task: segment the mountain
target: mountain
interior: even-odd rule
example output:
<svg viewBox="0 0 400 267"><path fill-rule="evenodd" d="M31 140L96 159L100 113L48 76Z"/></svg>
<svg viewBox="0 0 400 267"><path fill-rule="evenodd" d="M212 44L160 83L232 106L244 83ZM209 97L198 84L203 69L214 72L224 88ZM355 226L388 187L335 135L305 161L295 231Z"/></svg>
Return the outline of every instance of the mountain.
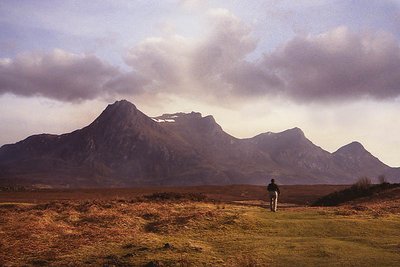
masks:
<svg viewBox="0 0 400 267"><path fill-rule="evenodd" d="M272 159L286 170L286 174L277 176L278 179L291 180L286 182L295 183L296 180L301 180L307 183L312 183L317 180L322 183L332 183L334 178L336 183L343 179L338 167L332 162L332 156L330 153L315 145L309 140L305 136L302 130L298 128L294 128L278 133L273 133L269 132L258 135L249 140L254 144L254 149L259 149L267 153L269 153Z"/></svg>
<svg viewBox="0 0 400 267"><path fill-rule="evenodd" d="M175 179L181 179L190 178L191 169L202 170L202 159L193 151L192 147L177 136L158 124L138 110L133 104L123 100L108 106L97 119L85 128L63 135L35 135L15 144L3 146L0 150L0 175L7 178L12 177L15 183L35 183L55 185L84 186L130 186L140 184L160 184L167 183Z"/></svg>
<svg viewBox="0 0 400 267"><path fill-rule="evenodd" d="M183 113L167 114L153 118L156 121L166 129L182 137L187 143L191 144L195 151L203 158L207 159L208 164L213 166L224 179L216 182L221 183L264 183L259 178L265 181L265 174L266 170L279 169L280 167L270 158L269 154L254 148L242 140L234 137L224 132L221 126L216 123L215 119L211 116L202 117L200 113L193 112L188 114Z"/></svg>
<svg viewBox="0 0 400 267"><path fill-rule="evenodd" d="M348 173L353 173L353 175L358 177L365 176L369 176L376 177L383 174L389 174L389 176L393 176L390 173L396 170L395 168L391 168L383 163L364 148L362 144L358 142L353 142L340 148L335 152L333 153L333 157L335 164L339 165L342 169Z"/></svg>
<svg viewBox="0 0 400 267"><path fill-rule="evenodd" d="M70 133L59 135L40 134L29 137L15 144L4 145L0 149L0 185L48 185L58 187L78 187L160 185L237 184L265 184L267 178L275 178L285 184L350 183L362 176L377 176L385 173L389 178L398 176L400 170L385 165L367 151L357 142L344 146L334 153L330 153L312 143L298 127L279 133L267 132L248 139L239 139L227 134L211 115L204 117L199 113L176 113L150 118L137 109L133 104L125 100L120 100L110 105L88 126Z"/></svg>

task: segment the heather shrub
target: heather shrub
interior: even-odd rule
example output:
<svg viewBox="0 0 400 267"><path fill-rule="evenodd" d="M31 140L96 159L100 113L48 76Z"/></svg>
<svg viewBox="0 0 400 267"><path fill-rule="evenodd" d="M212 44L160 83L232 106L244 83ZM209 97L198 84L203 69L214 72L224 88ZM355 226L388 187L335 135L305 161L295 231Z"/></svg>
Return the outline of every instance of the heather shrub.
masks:
<svg viewBox="0 0 400 267"><path fill-rule="evenodd" d="M362 177L356 181L352 186L341 191L337 191L318 199L311 205L316 206L335 206L359 198L371 196L381 191L400 186L399 184L392 184L385 182L386 183L377 184L373 185L370 178L366 177Z"/></svg>
<svg viewBox="0 0 400 267"><path fill-rule="evenodd" d="M367 177L361 177L352 185L353 191L363 191L367 190L371 187L372 183L371 179Z"/></svg>

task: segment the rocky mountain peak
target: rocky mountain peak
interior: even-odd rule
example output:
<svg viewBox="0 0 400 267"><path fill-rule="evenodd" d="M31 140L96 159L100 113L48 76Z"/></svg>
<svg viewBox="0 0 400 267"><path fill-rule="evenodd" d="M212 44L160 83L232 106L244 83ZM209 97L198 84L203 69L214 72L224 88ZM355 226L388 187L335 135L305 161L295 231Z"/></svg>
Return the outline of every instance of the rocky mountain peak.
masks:
<svg viewBox="0 0 400 267"><path fill-rule="evenodd" d="M269 140L274 140L282 142L286 145L293 145L293 142L297 143L300 141L308 140L305 136L304 132L300 129L300 128L296 127L295 128L289 129L282 132L275 133L273 132L268 132L260 134L254 137L253 140L257 142L261 141L261 142L265 141L270 142Z"/></svg>
<svg viewBox="0 0 400 267"><path fill-rule="evenodd" d="M164 114L160 116L154 117L152 117L153 120L160 123L170 123L179 122L196 121L199 119L203 118L202 117L201 113L192 111L191 113L184 113L182 112L169 114L169 113Z"/></svg>
<svg viewBox="0 0 400 267"><path fill-rule="evenodd" d="M213 116L209 115L204 117L203 118L201 113L192 111L193 112L187 113L182 113L164 114L160 116L156 117L152 117L153 120L160 123L174 123L187 125L200 126L203 128L219 126L216 122Z"/></svg>
<svg viewBox="0 0 400 267"><path fill-rule="evenodd" d="M355 154L357 155L362 154L369 153L364 147L361 143L354 141L338 149L335 153L336 154Z"/></svg>
<svg viewBox="0 0 400 267"><path fill-rule="evenodd" d="M120 127L134 124L148 120L147 116L146 116L141 112L137 109L135 105L126 100L121 100L107 106L105 110L99 115L91 125L92 126L112 127L122 128Z"/></svg>
<svg viewBox="0 0 400 267"><path fill-rule="evenodd" d="M118 100L120 101L116 101L112 104L108 105L105 111L113 112L124 113L128 112L137 111L137 109L135 105L130 102L126 100Z"/></svg>
<svg viewBox="0 0 400 267"><path fill-rule="evenodd" d="M172 129L174 131L178 131L182 135L190 139L196 136L201 140L209 138L210 136L221 135L225 137L229 135L224 132L219 124L215 121L214 117L210 115L203 117L201 113L193 111L189 113L184 113L164 114L158 117L151 118L160 125L168 129Z"/></svg>
<svg viewBox="0 0 400 267"><path fill-rule="evenodd" d="M285 135L291 137L304 138L305 136L304 132L299 128L298 127L294 127L294 128L286 130L280 133L281 135Z"/></svg>

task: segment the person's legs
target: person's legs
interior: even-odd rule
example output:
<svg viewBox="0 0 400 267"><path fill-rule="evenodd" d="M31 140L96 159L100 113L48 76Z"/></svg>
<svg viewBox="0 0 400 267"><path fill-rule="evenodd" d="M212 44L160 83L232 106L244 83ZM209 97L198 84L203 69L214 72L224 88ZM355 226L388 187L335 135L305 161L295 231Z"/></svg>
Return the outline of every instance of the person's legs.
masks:
<svg viewBox="0 0 400 267"><path fill-rule="evenodd" d="M270 210L272 211L276 211L277 205L277 192L273 191L275 192L269 192L270 204Z"/></svg>
<svg viewBox="0 0 400 267"><path fill-rule="evenodd" d="M278 194L279 193L275 192L274 203L274 212L278 211L277 210L278 198Z"/></svg>
<svg viewBox="0 0 400 267"><path fill-rule="evenodd" d="M272 212L274 209L274 198L272 197L270 197L269 205L271 209Z"/></svg>
<svg viewBox="0 0 400 267"><path fill-rule="evenodd" d="M273 200L272 196L269 196L270 202L270 209L272 212L273 208Z"/></svg>

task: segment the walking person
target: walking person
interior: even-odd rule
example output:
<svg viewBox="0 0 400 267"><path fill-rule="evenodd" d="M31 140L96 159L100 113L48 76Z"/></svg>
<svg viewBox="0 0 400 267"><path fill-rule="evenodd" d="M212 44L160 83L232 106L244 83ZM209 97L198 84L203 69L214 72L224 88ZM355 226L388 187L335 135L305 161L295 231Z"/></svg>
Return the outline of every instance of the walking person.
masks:
<svg viewBox="0 0 400 267"><path fill-rule="evenodd" d="M280 193L280 191L278 185L276 184L274 179L271 179L271 183L269 185L268 183L267 189L269 194L270 202L270 207L271 211L276 212L277 210L278 197Z"/></svg>

